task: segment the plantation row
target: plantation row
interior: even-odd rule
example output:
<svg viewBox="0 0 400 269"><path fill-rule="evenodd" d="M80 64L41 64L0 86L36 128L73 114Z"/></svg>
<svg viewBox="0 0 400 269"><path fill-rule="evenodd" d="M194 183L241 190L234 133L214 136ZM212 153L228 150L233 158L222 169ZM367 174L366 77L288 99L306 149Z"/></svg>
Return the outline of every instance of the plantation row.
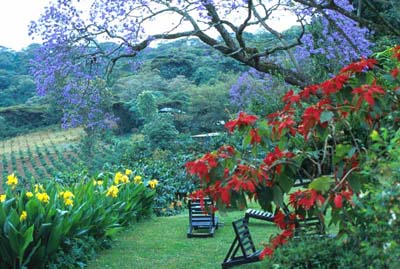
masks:
<svg viewBox="0 0 400 269"><path fill-rule="evenodd" d="M79 129L64 131L52 131L40 132L28 135L20 136L15 138L0 142L0 174L2 178L6 178L9 174L14 173L23 180L50 178L54 178L59 172L74 171L79 171L83 164L88 163L88 158L81 149L79 142L83 136L83 132ZM96 160L90 160L91 163L98 163L100 166L111 152L110 148L103 144L97 149Z"/></svg>

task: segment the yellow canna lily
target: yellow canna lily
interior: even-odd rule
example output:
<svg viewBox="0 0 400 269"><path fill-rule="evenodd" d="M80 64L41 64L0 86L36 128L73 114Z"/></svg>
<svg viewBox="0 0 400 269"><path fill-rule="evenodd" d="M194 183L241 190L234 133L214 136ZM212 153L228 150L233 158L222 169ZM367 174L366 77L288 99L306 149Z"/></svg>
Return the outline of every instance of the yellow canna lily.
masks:
<svg viewBox="0 0 400 269"><path fill-rule="evenodd" d="M107 191L106 196L117 197L118 195L119 190L118 187L113 185L112 187L111 185Z"/></svg>
<svg viewBox="0 0 400 269"><path fill-rule="evenodd" d="M6 184L10 186L12 186L13 190L15 187L18 183L18 179L13 172L12 174L7 176L7 179Z"/></svg>
<svg viewBox="0 0 400 269"><path fill-rule="evenodd" d="M20 222L21 222L27 219L27 212L26 211L22 211L21 215L20 216Z"/></svg>

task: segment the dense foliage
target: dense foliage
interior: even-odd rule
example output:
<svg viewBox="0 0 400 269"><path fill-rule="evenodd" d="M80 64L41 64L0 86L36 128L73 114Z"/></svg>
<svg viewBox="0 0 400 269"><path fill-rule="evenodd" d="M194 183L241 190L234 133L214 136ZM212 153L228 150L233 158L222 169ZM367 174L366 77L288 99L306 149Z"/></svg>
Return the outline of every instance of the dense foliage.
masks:
<svg viewBox="0 0 400 269"><path fill-rule="evenodd" d="M230 145L225 145L192 162L187 163L188 172L201 178L202 189L194 195L198 197L210 196L222 206L229 206L237 203L244 208L247 196L258 201L263 208L275 212L275 222L283 231L266 246L263 255L272 255L275 249L294 235L297 220L314 216L324 221L328 211L331 216L330 223L339 226L339 235L352 235L351 224L362 233L370 229L361 229L370 222L358 215L363 209L356 206L355 199L372 188L379 193L385 184L374 169L365 172L366 167L376 167L379 158L373 154L371 143L379 137L378 128L389 128L395 130L399 128L399 87L400 47L398 46L376 55L376 59L362 59L343 68L337 75L322 83L309 86L298 92L291 90L287 92L283 98L284 106L282 110L270 114L264 119L241 112L238 118L229 122L225 125L231 133L238 129L243 139L243 146L238 148ZM391 148L398 143L397 134L385 132L385 141L391 141L392 145L381 147L385 157L391 152ZM294 190L295 181L305 177L312 180L307 189ZM394 169L389 177L398 185L398 170ZM387 212L398 210L397 204L386 208ZM289 204L285 204L285 195L289 195ZM386 247L380 246L380 251L385 251ZM398 166L397 159L392 165Z"/></svg>
<svg viewBox="0 0 400 269"><path fill-rule="evenodd" d="M149 214L155 193L156 180L146 180L140 176L132 174L131 170L127 169L123 172L114 173L105 171L93 177L83 174L78 176L70 175L69 183L75 181L73 184L69 184L51 181L38 183L27 186L21 186L17 177L13 173L7 177L5 194L1 194L0 211L1 240L0 249L1 254L0 259L1 268L43 268L47 264L60 262L58 252L63 252L62 268L71 268L85 261L78 258L88 258L84 255L74 257L71 246L78 244L82 240L88 240L92 242L92 246L86 244L86 248L101 246L101 242L105 240L123 227ZM70 264L65 262L69 260Z"/></svg>
<svg viewBox="0 0 400 269"><path fill-rule="evenodd" d="M35 57L34 72L37 85L40 92L54 95L63 109L65 127L82 125L86 128L103 128L111 126L114 118L107 103L107 90L102 87L95 87L93 81L110 77L118 62L123 62L126 70L136 71L140 63L140 55L154 40L168 40L186 37L195 37L208 46L236 60L261 72L277 76L288 84L303 87L310 82L321 82L313 75L315 70L322 69L323 79L337 71L338 66L368 54L372 44L368 39L374 29L398 37L400 32L390 25L390 21L377 22L369 17L355 16L353 7L347 0L335 1L281 0L275 5L269 1L232 1L228 2L200 1L93 1L88 11L79 1L63 1L59 0L51 4L37 21L32 23L30 29L32 35L39 35L45 42ZM199 57L186 57L185 53L172 49L172 57L161 55L152 60L151 69L158 69L160 78L171 79L179 75L189 77L197 84L203 84L205 75L215 78L215 66L222 66L230 61L214 61L222 56L207 60L207 64L198 67L193 64ZM282 16L282 12L292 18L297 30L285 36L279 32L271 21L276 16ZM163 25L156 34L147 32L145 27L165 14L174 19L170 25ZM253 26L270 38L272 42L254 42L249 29ZM139 60L135 64L127 65L125 60L135 58ZM315 66L310 72L299 67L304 65ZM213 29L219 37L214 37L209 34L209 29ZM234 13L238 16L234 21L230 16ZM110 42L100 44L99 40L106 40Z"/></svg>

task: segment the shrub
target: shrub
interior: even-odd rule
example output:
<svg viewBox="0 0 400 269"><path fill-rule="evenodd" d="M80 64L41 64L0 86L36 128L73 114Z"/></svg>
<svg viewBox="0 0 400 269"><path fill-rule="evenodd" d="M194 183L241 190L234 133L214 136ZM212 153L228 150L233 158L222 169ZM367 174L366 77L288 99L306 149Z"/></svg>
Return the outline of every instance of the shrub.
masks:
<svg viewBox="0 0 400 269"><path fill-rule="evenodd" d="M125 173L118 172L114 174L108 171L103 172L89 180L69 180L69 182L77 182L69 185L48 181L42 184L35 184L25 188L19 186L17 177L13 175L8 176L6 184L6 193L1 195L0 212L0 262L1 268L43 268L57 252L67 252L74 249L71 245L71 240L77 242L81 239L92 238L100 242L111 236L124 226L136 221L146 215L150 214L155 192L155 182L149 181L134 182L130 170L126 170ZM73 253L69 253L69 258L74 258Z"/></svg>

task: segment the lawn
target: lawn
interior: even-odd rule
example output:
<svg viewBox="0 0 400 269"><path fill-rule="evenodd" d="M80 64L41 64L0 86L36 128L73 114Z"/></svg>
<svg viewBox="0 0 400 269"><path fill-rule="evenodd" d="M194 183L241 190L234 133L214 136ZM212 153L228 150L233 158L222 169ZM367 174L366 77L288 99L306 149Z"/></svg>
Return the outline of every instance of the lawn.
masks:
<svg viewBox="0 0 400 269"><path fill-rule="evenodd" d="M244 216L244 211L234 211L218 217L223 224L215 233L214 238L187 238L186 234L188 226L188 218L187 214L170 217L163 217L148 219L141 222L135 225L130 229L118 234L114 242L112 249L103 251L93 260L89 264L88 269L96 269L111 268L120 269L127 268L144 269L151 268L174 269L178 268L203 269L221 268L221 264L232 242L234 235L231 222ZM262 249L262 243L268 240L269 235L276 231L273 224L258 220L251 219L249 226L257 249ZM262 262L252 264L234 267L237 268L265 268Z"/></svg>

